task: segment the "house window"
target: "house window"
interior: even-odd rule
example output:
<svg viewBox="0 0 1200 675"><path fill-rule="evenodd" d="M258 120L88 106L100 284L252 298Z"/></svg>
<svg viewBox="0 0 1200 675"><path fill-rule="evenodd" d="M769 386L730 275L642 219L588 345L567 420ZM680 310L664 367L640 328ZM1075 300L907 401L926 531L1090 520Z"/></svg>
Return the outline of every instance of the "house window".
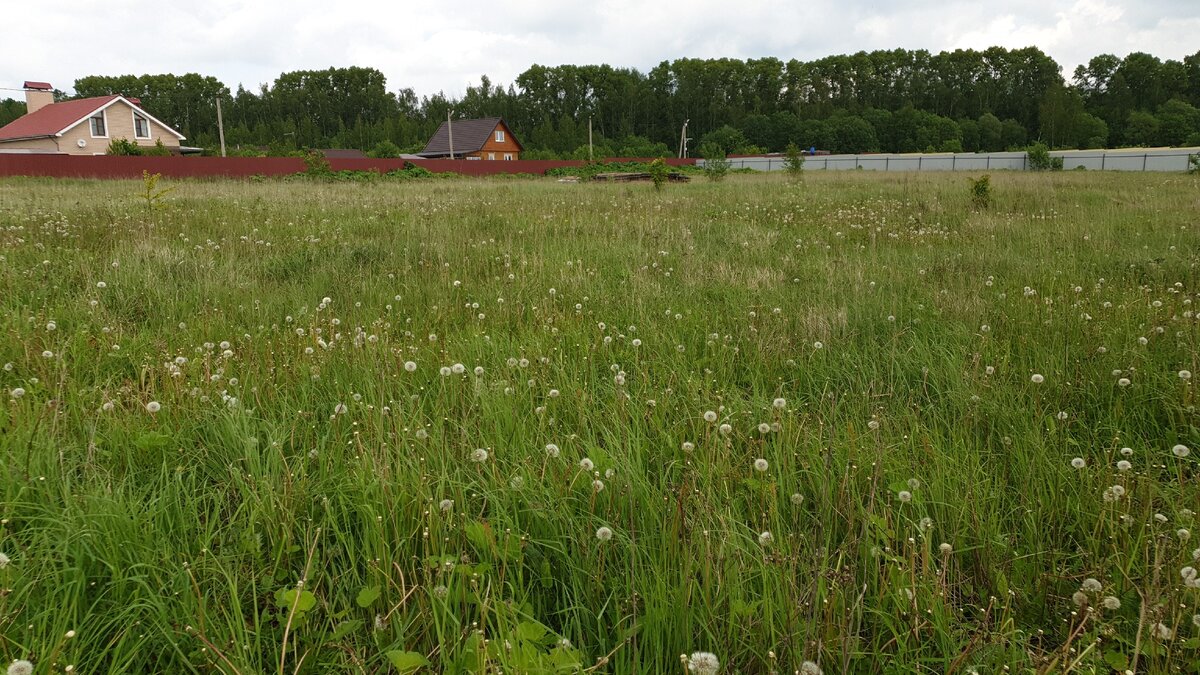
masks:
<svg viewBox="0 0 1200 675"><path fill-rule="evenodd" d="M94 137L107 137L104 112L102 111L90 118L91 135Z"/></svg>
<svg viewBox="0 0 1200 675"><path fill-rule="evenodd" d="M488 155L488 160L495 160L495 153L493 152L489 152Z"/></svg>
<svg viewBox="0 0 1200 675"><path fill-rule="evenodd" d="M498 143L503 143L505 140L505 135L504 131L500 130L495 130L495 141Z"/></svg>
<svg viewBox="0 0 1200 675"><path fill-rule="evenodd" d="M134 112L134 127L135 137L141 139L150 139L150 130L148 120L144 117Z"/></svg>
<svg viewBox="0 0 1200 675"><path fill-rule="evenodd" d="M510 161L514 158L513 157L511 153L504 153L503 158L504 161Z"/></svg>

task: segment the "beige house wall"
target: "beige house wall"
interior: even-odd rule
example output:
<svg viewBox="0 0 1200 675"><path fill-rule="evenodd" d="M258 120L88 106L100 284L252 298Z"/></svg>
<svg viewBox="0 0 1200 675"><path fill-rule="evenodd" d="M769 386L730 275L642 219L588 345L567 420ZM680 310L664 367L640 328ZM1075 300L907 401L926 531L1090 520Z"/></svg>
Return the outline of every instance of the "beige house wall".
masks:
<svg viewBox="0 0 1200 675"><path fill-rule="evenodd" d="M0 141L0 150L16 149L27 150L36 150L42 152L57 152L58 147L53 138L36 138L34 139L8 141Z"/></svg>
<svg viewBox="0 0 1200 675"><path fill-rule="evenodd" d="M121 138L136 142L139 146L148 147L155 145L155 141L161 139L165 147L177 149L180 145L178 137L168 131L163 127L149 118L150 139L135 139L134 134L133 109L122 101L118 101L102 111L106 118L106 137L92 137L90 121L86 120L63 134L57 141L60 152L75 155L105 154L112 139ZM82 139L86 142L85 147L80 148L77 142Z"/></svg>

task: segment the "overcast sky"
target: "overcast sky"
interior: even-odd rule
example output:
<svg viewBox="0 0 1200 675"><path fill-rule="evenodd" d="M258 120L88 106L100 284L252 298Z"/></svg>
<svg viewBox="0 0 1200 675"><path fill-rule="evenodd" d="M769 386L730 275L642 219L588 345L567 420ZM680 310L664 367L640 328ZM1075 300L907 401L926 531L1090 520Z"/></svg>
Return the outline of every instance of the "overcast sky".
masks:
<svg viewBox="0 0 1200 675"><path fill-rule="evenodd" d="M531 64L604 63L647 70L662 61L683 57L773 57L808 60L828 55L897 47L935 51L959 48L1038 46L1063 65L1066 74L1095 54L1143 51L1174 60L1200 50L1200 0L688 0L497 1L459 0L452 2L289 0L8 0L0 33L0 87L18 88L24 80L44 80L68 92L77 76L193 72L215 76L233 89L240 83L252 89L285 71L355 65L375 67L387 75L389 90L412 86L421 96L441 90L457 96L482 75L506 84ZM0 90L0 97L21 95Z"/></svg>

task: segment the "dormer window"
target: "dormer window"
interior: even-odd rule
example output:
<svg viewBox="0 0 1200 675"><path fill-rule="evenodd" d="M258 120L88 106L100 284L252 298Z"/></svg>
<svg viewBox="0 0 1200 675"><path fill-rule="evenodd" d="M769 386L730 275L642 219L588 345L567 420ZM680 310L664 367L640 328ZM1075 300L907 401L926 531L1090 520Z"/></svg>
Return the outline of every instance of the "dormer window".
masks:
<svg viewBox="0 0 1200 675"><path fill-rule="evenodd" d="M149 139L151 136L148 120L140 114L134 113L133 117L135 137L139 139Z"/></svg>
<svg viewBox="0 0 1200 675"><path fill-rule="evenodd" d="M498 143L503 143L505 140L505 135L504 131L500 130L495 130L495 141Z"/></svg>
<svg viewBox="0 0 1200 675"><path fill-rule="evenodd" d="M89 119L90 123L91 135L94 137L105 137L107 136L104 112L102 110Z"/></svg>

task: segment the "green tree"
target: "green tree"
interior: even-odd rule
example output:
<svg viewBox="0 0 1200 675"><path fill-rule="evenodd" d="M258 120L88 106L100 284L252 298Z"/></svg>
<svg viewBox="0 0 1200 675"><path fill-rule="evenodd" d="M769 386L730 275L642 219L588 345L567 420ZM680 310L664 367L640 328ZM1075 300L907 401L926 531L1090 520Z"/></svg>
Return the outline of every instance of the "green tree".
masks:
<svg viewBox="0 0 1200 675"><path fill-rule="evenodd" d="M718 146L711 143L701 145L700 151L704 161L704 171L707 178L712 181L718 182L724 179L729 171L731 164L727 157L725 152Z"/></svg>
<svg viewBox="0 0 1200 675"><path fill-rule="evenodd" d="M1133 111L1128 116L1125 128L1125 143L1131 146L1137 146L1146 147L1155 145L1159 134L1159 121L1152 113L1141 111Z"/></svg>

